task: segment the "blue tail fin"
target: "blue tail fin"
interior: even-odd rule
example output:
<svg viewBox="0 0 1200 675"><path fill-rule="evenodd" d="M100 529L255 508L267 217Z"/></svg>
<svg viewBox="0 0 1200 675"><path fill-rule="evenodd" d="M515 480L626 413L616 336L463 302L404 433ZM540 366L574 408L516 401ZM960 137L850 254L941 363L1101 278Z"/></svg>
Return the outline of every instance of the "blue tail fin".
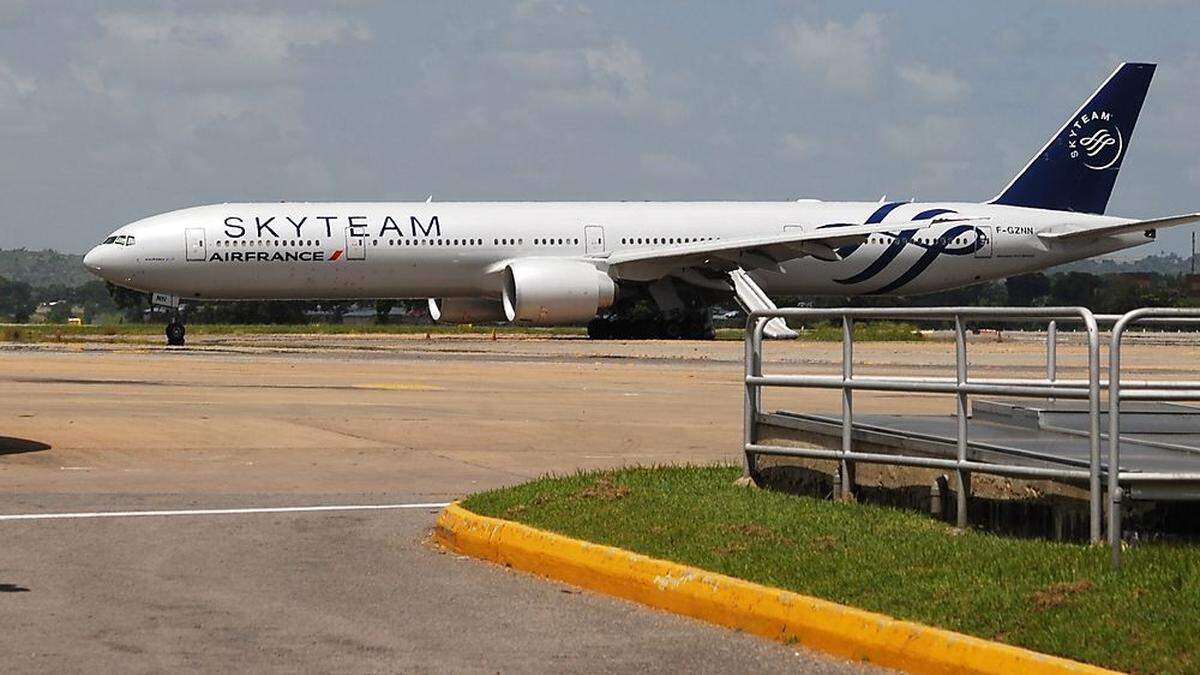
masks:
<svg viewBox="0 0 1200 675"><path fill-rule="evenodd" d="M1029 162L1026 166L991 203L1097 214L1102 214L1105 210L1124 156L1129 146L1136 122L1156 66L1148 63L1124 63L1118 68Z"/></svg>

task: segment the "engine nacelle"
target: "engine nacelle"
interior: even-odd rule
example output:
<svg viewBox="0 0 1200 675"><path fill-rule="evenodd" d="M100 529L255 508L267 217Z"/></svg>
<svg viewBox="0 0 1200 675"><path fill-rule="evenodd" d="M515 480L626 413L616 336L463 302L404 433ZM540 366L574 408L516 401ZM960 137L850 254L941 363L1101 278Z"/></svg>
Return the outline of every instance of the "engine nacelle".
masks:
<svg viewBox="0 0 1200 675"><path fill-rule="evenodd" d="M431 298L428 301L429 314L433 320L440 323L465 324L506 320L505 312L500 301L477 298L449 298L445 299Z"/></svg>
<svg viewBox="0 0 1200 675"><path fill-rule="evenodd" d="M615 299L616 286L612 279L589 263L569 260L538 259L514 261L504 270L503 307L507 320L524 324L544 326L583 323L595 318L600 309L610 306Z"/></svg>

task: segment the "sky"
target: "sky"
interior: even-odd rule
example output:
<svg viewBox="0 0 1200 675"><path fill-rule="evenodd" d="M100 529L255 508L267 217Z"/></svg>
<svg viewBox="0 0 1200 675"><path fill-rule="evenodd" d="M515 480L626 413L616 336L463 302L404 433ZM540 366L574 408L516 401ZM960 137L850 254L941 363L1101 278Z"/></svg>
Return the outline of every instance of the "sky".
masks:
<svg viewBox="0 0 1200 675"><path fill-rule="evenodd" d="M1120 61L1160 63L1110 204L1109 214L1145 217L1200 211L1200 45L1194 39L1200 3L1160 1L853 2L605 2L561 0L399 2L360 0L195 0L187 2L0 0L0 248L45 248L81 253L119 225L156 213L203 203L290 200L674 200L902 199L982 201L994 196ZM1190 226L1167 232L1134 255L1190 250Z"/></svg>

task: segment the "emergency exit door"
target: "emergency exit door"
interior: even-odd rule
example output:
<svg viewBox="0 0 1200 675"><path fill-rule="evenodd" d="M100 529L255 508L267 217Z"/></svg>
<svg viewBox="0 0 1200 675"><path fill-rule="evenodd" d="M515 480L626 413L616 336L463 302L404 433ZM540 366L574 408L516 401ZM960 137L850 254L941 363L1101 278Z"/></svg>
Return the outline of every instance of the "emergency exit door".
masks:
<svg viewBox="0 0 1200 675"><path fill-rule="evenodd" d="M185 231L186 261L203 261L207 259L205 237L205 230L202 228L187 228Z"/></svg>
<svg viewBox="0 0 1200 675"><path fill-rule="evenodd" d="M974 254L974 258L991 258L993 254L992 226L976 226L976 246Z"/></svg>
<svg viewBox="0 0 1200 675"><path fill-rule="evenodd" d="M347 260L365 260L366 254L366 244L367 238L364 236L355 236L352 232L352 228L346 228L346 256Z"/></svg>
<svg viewBox="0 0 1200 675"><path fill-rule="evenodd" d="M604 230L602 226L585 226L585 253L588 255L599 255L605 252L606 248L604 234Z"/></svg>

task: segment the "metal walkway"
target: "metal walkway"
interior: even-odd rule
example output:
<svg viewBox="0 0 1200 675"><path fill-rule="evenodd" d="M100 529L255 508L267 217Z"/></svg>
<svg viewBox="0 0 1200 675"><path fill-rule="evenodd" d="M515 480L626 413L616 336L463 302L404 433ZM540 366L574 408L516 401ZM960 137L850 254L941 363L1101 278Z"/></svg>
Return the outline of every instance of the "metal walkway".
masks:
<svg viewBox="0 0 1200 675"><path fill-rule="evenodd" d="M1087 407L1077 402L1052 402L1025 400L1003 401L980 400L973 403L966 457L972 461L1033 467L1089 468L1090 455L1086 438L1089 422ZM1121 412L1121 476L1127 484L1126 498L1137 500L1200 500L1200 481L1138 481L1138 474L1183 473L1200 469L1200 408L1157 402L1141 402L1127 405ZM860 415L855 418L852 443L940 458L955 459L957 451L957 419L955 415ZM819 444L829 448L841 447L842 418L785 411L760 414L760 424L805 432ZM1101 459L1101 472L1108 473L1108 463ZM1102 422L1107 429L1107 409L1102 412ZM1087 480L1073 481L1086 488Z"/></svg>
<svg viewBox="0 0 1200 675"><path fill-rule="evenodd" d="M1200 500L1200 408L1169 403L1175 401L1200 401L1200 382L1175 379L1152 381L1121 379L1121 344L1127 329L1135 323L1200 324L1200 309L1143 308L1118 316L1099 316L1082 307L933 307L925 308L761 308L750 312L745 339L744 474L756 480L759 455L836 461L839 492L844 499L852 496L856 463L890 465L953 471L958 525L966 526L972 472L1084 486L1088 494L1089 537L1098 542L1106 533L1114 567L1120 564L1123 500ZM865 318L954 323L955 370L952 376L899 377L855 374L854 323ZM966 336L970 323L1043 323L1048 327L1045 377L985 378L971 376ZM837 319L842 326L842 361L839 375L764 373L763 339L768 323L781 319L804 321ZM854 392L863 390L953 395L957 414L947 416L855 415ZM771 387L840 390L841 417L762 410L762 390ZM1087 378L1060 379L1057 367L1057 323L1080 323L1087 341ZM795 429L816 440L817 449L760 442L762 424ZM1101 322L1114 326L1108 336L1108 378L1101 378ZM1005 401L971 399L978 396L1005 397Z"/></svg>

